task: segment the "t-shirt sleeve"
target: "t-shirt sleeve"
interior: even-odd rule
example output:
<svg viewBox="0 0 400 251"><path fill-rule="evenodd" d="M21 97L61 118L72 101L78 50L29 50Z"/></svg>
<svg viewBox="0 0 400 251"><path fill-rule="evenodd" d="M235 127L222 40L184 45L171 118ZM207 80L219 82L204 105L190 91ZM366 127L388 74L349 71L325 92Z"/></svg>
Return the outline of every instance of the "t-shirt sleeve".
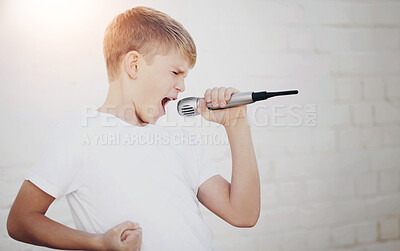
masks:
<svg viewBox="0 0 400 251"><path fill-rule="evenodd" d="M58 199L75 190L80 186L78 177L81 169L78 152L79 142L76 141L76 135L73 130L71 124L64 121L61 121L54 124L48 134L43 148L37 160L31 168L25 178L25 179L30 181L46 193Z"/></svg>
<svg viewBox="0 0 400 251"><path fill-rule="evenodd" d="M213 176L220 174L217 170L216 166L212 161L208 155L203 145L199 144L197 145L196 145L197 165L199 173L198 187L207 180Z"/></svg>

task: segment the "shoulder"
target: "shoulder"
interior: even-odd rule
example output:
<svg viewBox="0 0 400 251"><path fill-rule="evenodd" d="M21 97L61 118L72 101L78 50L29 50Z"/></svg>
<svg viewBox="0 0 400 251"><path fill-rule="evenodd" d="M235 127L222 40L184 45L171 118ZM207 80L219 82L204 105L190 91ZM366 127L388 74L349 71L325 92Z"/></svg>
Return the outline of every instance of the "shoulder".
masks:
<svg viewBox="0 0 400 251"><path fill-rule="evenodd" d="M81 117L78 115L70 115L56 120L52 123L49 130L48 137L51 139L56 139L61 141L59 142L72 142L76 140L79 140L82 135L84 132L84 128L81 123Z"/></svg>
<svg viewBox="0 0 400 251"><path fill-rule="evenodd" d="M52 129L57 131L61 131L76 132L81 128L81 123L80 116L78 115L69 115L71 116L67 116L54 121L51 126Z"/></svg>

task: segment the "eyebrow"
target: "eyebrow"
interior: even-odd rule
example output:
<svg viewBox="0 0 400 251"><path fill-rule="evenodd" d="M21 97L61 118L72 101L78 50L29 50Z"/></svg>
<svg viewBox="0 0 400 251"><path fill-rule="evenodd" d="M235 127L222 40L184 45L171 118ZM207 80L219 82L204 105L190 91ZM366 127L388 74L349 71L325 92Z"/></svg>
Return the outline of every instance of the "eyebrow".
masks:
<svg viewBox="0 0 400 251"><path fill-rule="evenodd" d="M177 70L178 74L188 75L187 74L187 72L186 71L181 69L180 67L172 66L173 68Z"/></svg>

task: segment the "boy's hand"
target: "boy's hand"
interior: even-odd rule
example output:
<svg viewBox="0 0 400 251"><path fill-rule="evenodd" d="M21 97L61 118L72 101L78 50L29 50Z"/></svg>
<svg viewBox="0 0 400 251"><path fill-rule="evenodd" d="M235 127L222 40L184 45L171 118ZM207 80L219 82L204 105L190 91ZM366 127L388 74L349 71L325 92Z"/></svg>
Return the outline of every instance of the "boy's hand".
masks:
<svg viewBox="0 0 400 251"><path fill-rule="evenodd" d="M142 242L142 230L139 226L138 228L134 230L130 230L130 229L124 231L121 237L121 241L125 244L129 246L129 250L136 251L140 251ZM132 249L131 247L131 243L133 243Z"/></svg>
<svg viewBox="0 0 400 251"><path fill-rule="evenodd" d="M135 223L128 221L120 224L112 228L105 233L100 236L101 240L103 244L104 250L121 251L139 251L141 246L142 238L142 230L138 223Z"/></svg>
<svg viewBox="0 0 400 251"><path fill-rule="evenodd" d="M206 107L206 103L212 103L214 108L225 108L226 104L230 99L232 94L240 92L234 88L216 87L212 89L207 89L204 95L205 100L201 99L200 98L198 110L205 119L209 121L218 123L225 126L231 126L236 124L240 120L245 119L247 122L247 109L245 105L230 108L219 110L210 110Z"/></svg>

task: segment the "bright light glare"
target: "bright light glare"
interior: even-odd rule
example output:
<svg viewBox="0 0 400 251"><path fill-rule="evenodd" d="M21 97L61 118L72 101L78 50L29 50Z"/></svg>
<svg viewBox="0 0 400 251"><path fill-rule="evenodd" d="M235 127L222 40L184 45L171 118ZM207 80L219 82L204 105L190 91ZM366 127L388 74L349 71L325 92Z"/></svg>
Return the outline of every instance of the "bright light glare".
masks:
<svg viewBox="0 0 400 251"><path fill-rule="evenodd" d="M51 26L55 25L63 27L64 26L74 26L79 23L84 16L90 15L89 7L97 4L91 1L65 0L19 0L17 1L9 1L6 6L8 15L18 16L26 22L34 21L36 25L43 26Z"/></svg>

